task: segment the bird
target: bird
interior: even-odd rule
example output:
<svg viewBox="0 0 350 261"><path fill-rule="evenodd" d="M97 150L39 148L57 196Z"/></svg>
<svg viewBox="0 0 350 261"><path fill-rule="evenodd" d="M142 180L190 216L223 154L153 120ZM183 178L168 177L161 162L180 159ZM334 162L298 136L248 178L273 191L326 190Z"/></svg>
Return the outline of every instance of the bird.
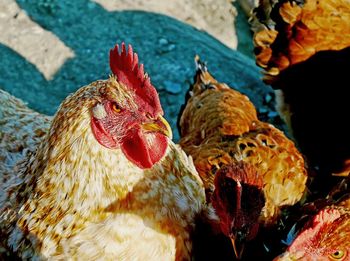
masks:
<svg viewBox="0 0 350 261"><path fill-rule="evenodd" d="M7 107L1 107L2 118L0 126L1 148L1 165L5 162L6 172L1 167L0 180L0 258L41 259L63 260L67 259L98 260L190 260L192 248L191 234L195 227L195 217L206 209L205 194L203 184L191 160L178 145L173 142L171 128L165 119L156 88L152 84L131 45L125 46L124 41L121 46L117 44L110 52L110 66L113 74L106 80L98 80L80 88L65 99L52 118L32 111L17 99L9 95L0 96L2 101L12 105L11 112L6 113ZM18 142L16 158L5 152L12 142Z"/></svg>
<svg viewBox="0 0 350 261"><path fill-rule="evenodd" d="M348 176L350 171L350 138L344 124L350 112L347 103L347 96L344 84L347 80L347 69L350 65L350 1L336 0L327 1L307 0L280 0L272 1L260 0L250 19L251 27L254 33L253 39L257 65L263 69L264 75L263 80L275 90L276 98L276 109L287 124L290 133L307 160L309 166L319 178L318 189L325 192L338 181L331 176ZM329 187L322 187L329 183Z"/></svg>
<svg viewBox="0 0 350 261"><path fill-rule="evenodd" d="M51 120L50 116L40 114L28 108L25 103L3 90L0 89L0 99L1 103L0 110L0 160L2 163L0 166L0 173L2 173L1 181L4 181L5 176L8 177L13 171L13 166L19 161L23 159L37 147L45 134L48 131Z"/></svg>
<svg viewBox="0 0 350 261"><path fill-rule="evenodd" d="M317 213L310 215L305 215L307 220L306 223L288 247L285 252L276 257L273 261L302 260L350 260L350 185L350 177L343 180L332 189L329 195L325 198L321 198L314 202L309 203L304 206L304 210L313 211Z"/></svg>
<svg viewBox="0 0 350 261"><path fill-rule="evenodd" d="M181 136L179 144L187 154L193 157L194 164L203 181L206 192L207 203L211 203L218 217L222 233L231 239L237 257L241 256L244 242L255 238L258 231L258 224L268 227L276 224L281 212L281 208L293 205L300 201L306 191L307 171L303 157L296 148L294 142L287 138L284 133L270 124L259 121L255 107L248 97L225 84L217 81L209 72L205 63L195 56L196 72L193 85L189 89L187 97L178 121Z"/></svg>

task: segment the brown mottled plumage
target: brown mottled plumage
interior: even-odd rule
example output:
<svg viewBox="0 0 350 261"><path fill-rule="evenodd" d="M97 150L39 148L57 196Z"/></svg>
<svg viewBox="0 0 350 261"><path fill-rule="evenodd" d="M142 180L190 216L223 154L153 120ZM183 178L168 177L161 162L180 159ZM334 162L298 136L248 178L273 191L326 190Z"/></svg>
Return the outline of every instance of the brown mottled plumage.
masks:
<svg viewBox="0 0 350 261"><path fill-rule="evenodd" d="M123 153L128 144L116 145L120 141L107 136L119 131L113 124L112 118L104 128L102 124L107 121L107 117L118 117L132 111L132 117L144 119L138 137L146 137L148 146L153 143L159 133L169 133L168 126L164 120L160 121L162 112L156 91L147 78L133 79L133 72L139 72L136 54L133 54L130 45L127 53L123 44L121 54L114 50L111 54L115 64L111 64L113 72L120 77L112 76L107 80L96 81L80 89L65 99L50 123L47 117L33 112L12 97L7 95L2 99L13 104L10 115L5 113L7 108L3 108L5 119L1 123L1 130L16 128L17 133L15 139L32 139L28 149L31 153L18 162L13 161L7 167L6 180L0 172L0 255L4 258L14 256L24 259L37 258L85 260L190 260L191 252L190 234L194 228L194 218L204 208L205 196L202 183L192 163L181 149L167 138L165 154L150 167L143 168L144 161L133 162L135 155ZM17 110L23 114L23 121L13 125L11 116ZM35 135L30 132L38 126L30 125L33 121L37 122L43 132ZM13 141L6 130L0 137L5 143ZM1 164L8 161L6 151L1 150ZM120 119L118 128L124 128L127 123ZM138 125L134 123L129 129L133 134ZM137 151L147 148L138 148L136 140L133 146ZM111 99L115 101L109 112L109 103ZM150 113L142 111L148 105ZM139 109L138 105L144 103L143 109ZM151 87L146 94L141 92ZM105 147L113 143L114 148ZM152 110L157 118L153 119ZM121 141L129 138L122 136ZM154 154L158 148L152 148ZM113 133L106 128L111 127Z"/></svg>
<svg viewBox="0 0 350 261"><path fill-rule="evenodd" d="M277 104L277 109L288 125L302 152L306 155L311 167L327 176L333 173L344 175L348 175L350 168L350 136L347 129L343 127L343 123L349 116L348 96L346 87L344 83L348 82L348 69L350 65L350 0L330 0L326 1L310 0L260 0L259 5L255 10L251 20L254 33L254 39L256 59L257 64L263 68L265 73L264 80L276 90ZM330 183L323 178L320 183Z"/></svg>
<svg viewBox="0 0 350 261"><path fill-rule="evenodd" d="M307 177L303 158L294 145L282 132L270 124L259 121L254 105L250 102L248 97L222 83L217 82L209 73L202 63L200 64L192 90L192 95L188 101L180 119L181 137L179 144L188 154L192 156L196 167L204 183L207 192L211 194L214 188L213 181L216 171L223 165L233 162L243 161L256 167L260 174L264 176L264 189L267 200L262 219L268 223L278 215L278 209L284 205L293 205L300 199L305 189L305 184Z"/></svg>
<svg viewBox="0 0 350 261"><path fill-rule="evenodd" d="M346 0L332 0L328 1L306 0L280 0L278 1L260 0L259 6L255 10L255 17L252 18L252 25L255 33L254 40L257 52L256 57L258 65L266 69L266 80L270 77L272 79L282 71L288 67L306 60L318 52L332 50L341 50L349 46L350 42L350 1Z"/></svg>
<svg viewBox="0 0 350 261"><path fill-rule="evenodd" d="M218 170L223 166L243 162L254 169L253 173L257 172L263 179L263 190L265 198L264 205L259 219L262 224L270 225L275 223L280 213L281 207L295 204L300 200L305 190L305 185L307 177L303 158L294 145L282 132L270 124L259 121L253 104L249 101L248 97L232 89L225 84L216 81L208 72L206 66L197 59L197 69L196 80L190 91L190 97L187 102L180 119L181 138L179 143L186 153L192 156L196 167L204 183L209 201L215 188L213 181Z"/></svg>

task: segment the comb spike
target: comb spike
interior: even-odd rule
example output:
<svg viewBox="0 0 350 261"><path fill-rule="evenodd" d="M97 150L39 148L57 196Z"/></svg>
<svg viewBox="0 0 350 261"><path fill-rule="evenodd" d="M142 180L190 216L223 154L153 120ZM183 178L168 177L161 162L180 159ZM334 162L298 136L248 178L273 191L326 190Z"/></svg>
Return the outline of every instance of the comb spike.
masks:
<svg viewBox="0 0 350 261"><path fill-rule="evenodd" d="M151 78L147 76L144 82L144 86L147 87L151 85L150 79Z"/></svg>
<svg viewBox="0 0 350 261"><path fill-rule="evenodd" d="M133 59L132 69L134 70L135 68L138 64L138 56L135 52L134 54Z"/></svg>
<svg viewBox="0 0 350 261"><path fill-rule="evenodd" d="M116 45L115 48L115 52L118 56L120 51L119 49L119 45Z"/></svg>
<svg viewBox="0 0 350 261"><path fill-rule="evenodd" d="M119 53L120 47L118 44L110 51L110 67L117 80L135 93L139 105L147 109L148 113L155 116L159 115L163 115L163 110L162 110L158 94L156 90L150 81L150 78L145 76L144 68L143 64L138 65L138 55L134 53L131 45L128 45L128 50L126 50L125 42L121 42L121 53Z"/></svg>
<svg viewBox="0 0 350 261"><path fill-rule="evenodd" d="M126 55L126 49L125 44L126 43L122 42L122 50L121 57L125 57Z"/></svg>
<svg viewBox="0 0 350 261"><path fill-rule="evenodd" d="M133 50L131 45L129 43L128 48L128 52L126 58L126 63L131 65L131 70L135 69L134 68L133 63Z"/></svg>
<svg viewBox="0 0 350 261"><path fill-rule="evenodd" d="M143 64L140 64L140 67L138 69L138 74L137 75L140 79L144 78L144 68Z"/></svg>

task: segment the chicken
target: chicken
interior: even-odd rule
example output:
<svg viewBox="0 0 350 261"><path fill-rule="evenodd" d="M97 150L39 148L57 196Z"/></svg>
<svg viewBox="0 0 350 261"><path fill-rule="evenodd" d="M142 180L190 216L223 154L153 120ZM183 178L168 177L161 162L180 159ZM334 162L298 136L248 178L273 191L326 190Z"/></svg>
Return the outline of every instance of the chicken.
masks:
<svg viewBox="0 0 350 261"><path fill-rule="evenodd" d="M350 65L350 0L336 0L325 1L311 0L261 0L251 19L254 36L255 51L257 64L263 68L265 73L264 81L272 86L276 93L277 109L288 125L290 130L302 152L306 157L311 168L322 176L320 183L329 184L327 179L330 173L347 176L350 170L350 137L343 123L349 116L348 96L343 84L348 81L347 72Z"/></svg>
<svg viewBox="0 0 350 261"><path fill-rule="evenodd" d="M311 216L306 224L284 253L274 259L275 261L300 260L350 260L350 177L346 180L344 180L334 189L333 189L326 199L321 199L317 202L313 202L309 204L313 207L319 207L321 202L329 204L321 208L316 215ZM335 195L340 194L340 198L336 200Z"/></svg>
<svg viewBox="0 0 350 261"><path fill-rule="evenodd" d="M248 97L215 80L209 73L205 64L196 57L197 70L195 78L195 82L189 92L189 97L179 120L179 124L181 136L179 143L186 153L192 156L197 170L204 183L207 199L214 207L220 219L221 231L238 245L248 239L252 239L256 236L258 223L268 226L275 224L280 214L280 209L285 206L294 205L301 199L306 188L307 174L302 156L291 141L279 130L270 124L259 121L254 105L249 101ZM239 247L235 246L237 256L241 255Z"/></svg>
<svg viewBox="0 0 350 261"><path fill-rule="evenodd" d="M23 102L6 92L0 89L0 148L0 173L2 173L2 177L0 179L0 185L5 179L5 177L9 177L13 171L14 164L19 161L24 159L27 155L29 153L33 152L38 145L49 128L49 125L51 121L51 117L42 115L28 108Z"/></svg>
<svg viewBox="0 0 350 261"><path fill-rule="evenodd" d="M81 88L64 100L52 120L48 122L45 116L32 112L17 101L18 118L29 125L20 126L21 122L14 124L6 119L1 121L1 130L20 128L22 133L11 134L16 138L32 139L27 157L12 165L11 173L5 173L8 179L4 180L1 172L0 217L0 254L2 258L17 257L22 259L85 260L191 260L191 234L194 229L194 219L205 207L205 194L202 182L191 161L181 149L171 141L171 128L162 116L163 112L156 89L151 85L150 78L143 72L143 65L139 66L137 55L130 46L126 49L123 43L120 53L118 45L110 52L110 64L113 75L107 80L99 80ZM45 134L29 134L36 126L30 122L41 124L49 124L49 129L42 128ZM3 132L0 137L7 142L12 142Z"/></svg>
<svg viewBox="0 0 350 261"><path fill-rule="evenodd" d="M274 259L275 261L280 260L280 261L295 260L349 260L350 256L350 210L342 207L334 207L328 207L319 212L313 219L297 237L289 247L285 253Z"/></svg>

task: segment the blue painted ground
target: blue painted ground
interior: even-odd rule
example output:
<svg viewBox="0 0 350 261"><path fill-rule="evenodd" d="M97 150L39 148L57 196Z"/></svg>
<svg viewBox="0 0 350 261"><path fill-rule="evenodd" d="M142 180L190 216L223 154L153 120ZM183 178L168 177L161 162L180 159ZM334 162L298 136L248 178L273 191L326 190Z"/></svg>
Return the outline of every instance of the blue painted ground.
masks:
<svg viewBox="0 0 350 261"><path fill-rule="evenodd" d="M74 51L75 57L67 61L54 76L52 80L47 81L35 67L6 46L0 45L0 87L28 102L29 106L43 113L53 115L59 104L67 95L80 87L98 79L106 79L110 73L108 59L109 50L117 43L124 41L132 44L145 68L159 92L166 116L175 131L178 113L194 73L194 64L193 59L196 53L207 62L210 70L218 80L226 82L233 87L248 95L259 109L261 118L265 120L278 121L271 99L272 92L270 88L264 85L261 80L262 75L252 59L236 51L231 50L209 35L192 27L167 16L137 11L109 12L96 3L87 0L63 1L47 0L19 0L18 3L36 23L53 33L70 48ZM176 141L179 133L174 131Z"/></svg>

